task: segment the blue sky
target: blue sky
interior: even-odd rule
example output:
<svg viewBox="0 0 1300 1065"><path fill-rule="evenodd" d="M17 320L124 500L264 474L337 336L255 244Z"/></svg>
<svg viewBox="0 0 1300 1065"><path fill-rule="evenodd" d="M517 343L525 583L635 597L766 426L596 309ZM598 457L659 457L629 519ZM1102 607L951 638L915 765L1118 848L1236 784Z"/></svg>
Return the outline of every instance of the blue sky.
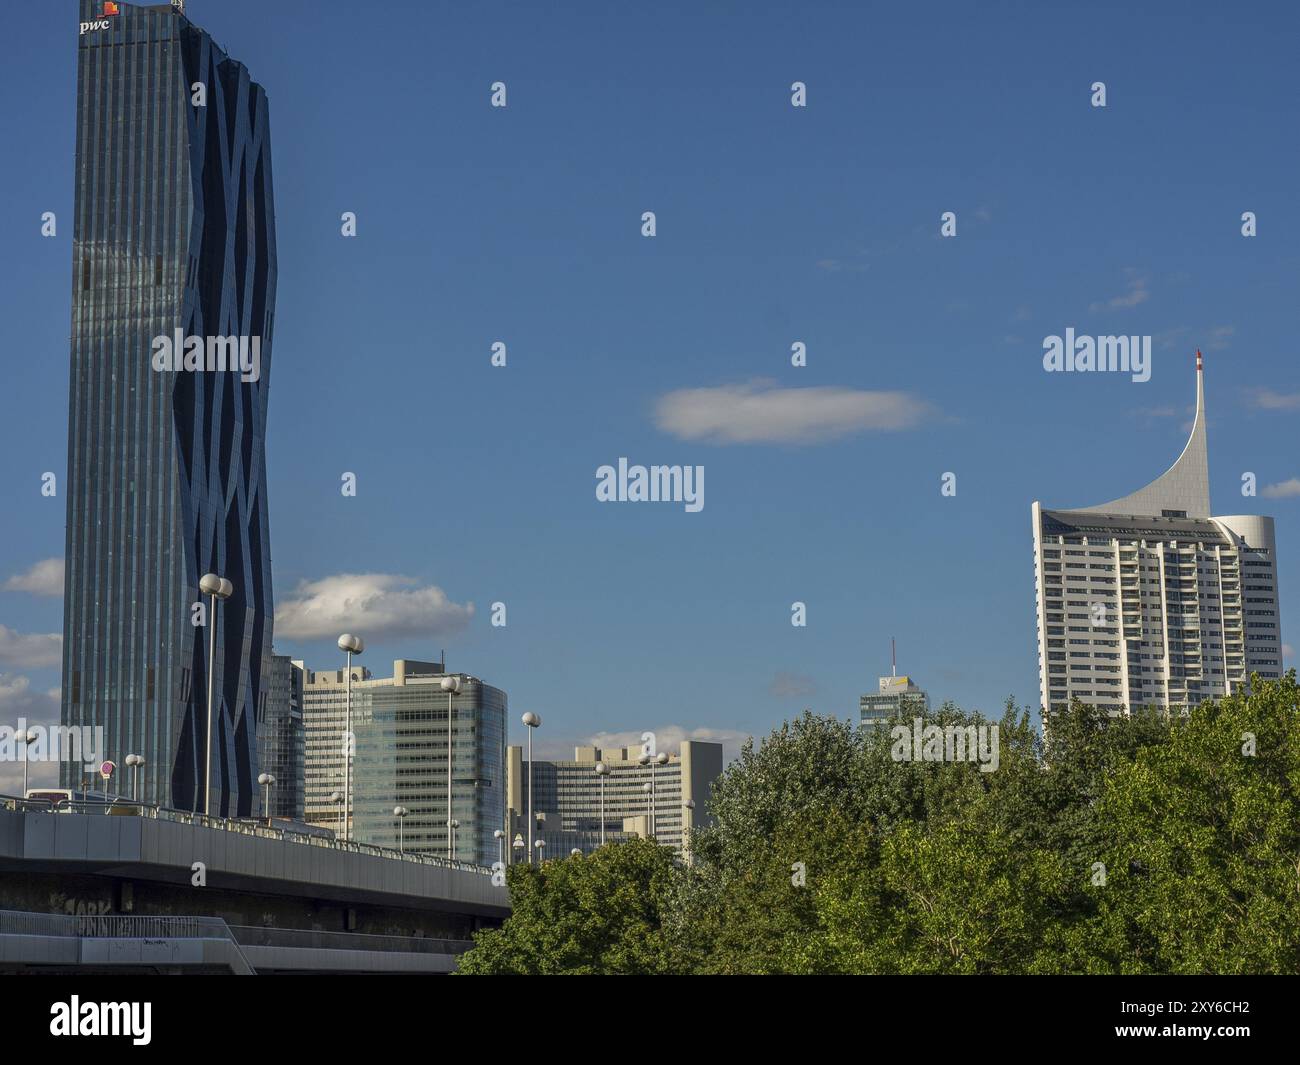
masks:
<svg viewBox="0 0 1300 1065"><path fill-rule="evenodd" d="M1294 311L1300 268L1294 69L1300 14L1281 4L1244 11L1207 3L1078 5L1070 14L1034 4L478 4L191 0L188 11L269 90L280 265L268 446L275 593L288 611L275 644L319 669L338 664L329 629L344 593L361 596L367 665L386 673L393 658L436 655L509 691L513 719L535 709L554 750L603 732L758 736L805 706L846 717L889 665L889 637L898 636L900 666L939 699L982 710L1037 698L1029 503L1077 507L1127 494L1162 472L1182 447L1194 392L1193 351L1204 349L1215 513L1270 513L1278 519L1284 641L1294 647L1300 598L1300 398ZM41 498L40 473L65 471L77 5L63 0L6 9L0 137L8 147L0 222L0 326L6 371L0 418L0 711L48 709L59 676L42 636L61 631L61 600L22 575L63 552L64 498ZM1118 374L1045 374L1043 337L1076 331L1152 335L1155 361L1149 383ZM596 502L595 469L618 460L706 467L706 507ZM1241 472L1278 487L1274 498L1241 499ZM40 237L41 212L58 214L58 237ZM942 212L957 213L957 237L939 238ZM340 236L341 212L357 213L358 237ZM791 107L791 82L806 82L808 107ZM1241 212L1257 213L1259 236L1241 236ZM807 603L807 628L790 626L792 602ZM508 344L507 367L490 366L492 342ZM494 81L506 82L508 107L489 106ZM1107 107L1090 106L1092 82L1107 83ZM793 342L807 343L808 366L789 365ZM357 497L340 495L342 473L358 474ZM507 604L506 628L488 623L494 601ZM1077 449L1052 442L1063 428L1079 430ZM642 212L656 212L657 236L641 236ZM957 474L957 495L940 495L943 473ZM747 441L718 441L713 424ZM736 396L762 397L754 415Z"/></svg>

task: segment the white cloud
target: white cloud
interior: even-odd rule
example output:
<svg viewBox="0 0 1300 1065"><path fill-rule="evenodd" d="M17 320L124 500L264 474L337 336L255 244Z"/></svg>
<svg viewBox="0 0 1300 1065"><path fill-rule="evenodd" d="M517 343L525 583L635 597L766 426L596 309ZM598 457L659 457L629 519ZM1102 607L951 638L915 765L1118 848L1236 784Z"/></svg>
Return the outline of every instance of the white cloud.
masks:
<svg viewBox="0 0 1300 1065"><path fill-rule="evenodd" d="M45 634L23 634L0 624L0 664L31 669L60 665L62 661L62 635L57 633Z"/></svg>
<svg viewBox="0 0 1300 1065"><path fill-rule="evenodd" d="M26 572L12 576L3 585L4 591L20 591L42 596L62 597L64 589L64 560L60 558L50 558L36 563Z"/></svg>
<svg viewBox="0 0 1300 1065"><path fill-rule="evenodd" d="M370 573L366 574L341 574L314 581L301 581L288 598L279 604L275 618L275 636L291 639L333 638L345 632L354 632L368 640L381 635L439 635L463 630L475 614L472 602L463 605L452 602L440 588L432 585L420 586L417 580L399 575Z"/></svg>
<svg viewBox="0 0 1300 1065"><path fill-rule="evenodd" d="M1093 303L1090 309L1094 312L1105 309L1131 308L1147 301L1150 297L1146 278L1138 275L1131 268L1125 271L1128 277L1126 292L1111 298L1103 302Z"/></svg>
<svg viewBox="0 0 1300 1065"><path fill-rule="evenodd" d="M1235 327L1231 325L1225 325L1211 328L1209 340L1205 342L1205 347L1210 350L1223 350L1229 347L1229 342L1235 333Z"/></svg>
<svg viewBox="0 0 1300 1065"><path fill-rule="evenodd" d="M654 416L658 428L680 439L722 444L779 443L808 444L823 442L864 431L896 431L914 428L934 412L929 404L905 392L858 390L835 386L782 389L770 381L759 380L741 384L672 391L659 398Z"/></svg>
<svg viewBox="0 0 1300 1065"><path fill-rule="evenodd" d="M1282 482L1265 486L1262 490L1262 496L1269 498L1287 498L1300 496L1300 478L1292 478Z"/></svg>
<svg viewBox="0 0 1300 1065"><path fill-rule="evenodd" d="M769 686L769 693L779 698L793 698L814 695L817 690L817 683L812 677L801 674L780 671L774 677Z"/></svg>
<svg viewBox="0 0 1300 1065"><path fill-rule="evenodd" d="M1286 659L1294 659L1296 656L1295 649L1291 644L1284 643L1282 646L1282 656Z"/></svg>
<svg viewBox="0 0 1300 1065"><path fill-rule="evenodd" d="M23 676L0 674L0 725L16 727L20 719L25 719L29 727L35 725L52 725L59 721L59 692L57 688L47 692L32 691L29 679ZM0 794L15 795L22 791L22 761L0 761ZM29 787L57 785L58 763L33 761L29 766Z"/></svg>
<svg viewBox="0 0 1300 1065"><path fill-rule="evenodd" d="M1255 388L1247 392L1248 401L1255 409L1278 411L1300 410L1300 393L1280 393L1267 388Z"/></svg>

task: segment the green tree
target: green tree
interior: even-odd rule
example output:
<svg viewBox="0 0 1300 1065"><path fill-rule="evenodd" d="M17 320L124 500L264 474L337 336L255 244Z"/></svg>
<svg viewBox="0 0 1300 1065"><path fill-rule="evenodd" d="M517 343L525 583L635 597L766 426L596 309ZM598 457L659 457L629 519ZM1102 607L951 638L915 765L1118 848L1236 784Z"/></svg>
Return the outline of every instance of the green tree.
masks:
<svg viewBox="0 0 1300 1065"><path fill-rule="evenodd" d="M660 974L675 971L672 949L663 932L663 915L673 879L679 875L672 852L646 839L604 846L590 855L548 860L537 866L522 864L510 867L506 878L513 912L500 929L479 931L473 948L461 957L457 972L468 974Z"/></svg>
<svg viewBox="0 0 1300 1065"><path fill-rule="evenodd" d="M591 856L511 869L509 884L514 911L501 930L482 932L460 966L466 973L1275 973L1300 971L1300 702L1294 671L1280 681L1253 679L1250 692L1181 712L1140 712L1118 718L1078 702L1049 718L1045 744L1011 701L998 725L999 764L991 773L970 762L897 760L888 726L865 731L809 712L776 730L760 748L749 743L715 785L710 807L716 823L692 837L693 867L684 868L651 840L612 845ZM958 725L986 723L947 704L925 722Z"/></svg>
<svg viewBox="0 0 1300 1065"><path fill-rule="evenodd" d="M1107 885L1096 892L1099 904L1094 926L1098 955L1114 971L1188 973L1295 973L1300 971L1300 699L1294 670L1278 682L1252 677L1251 692L1198 706L1171 727L1167 744L1145 748L1108 778L1099 811L1104 837L1100 859L1107 867Z"/></svg>

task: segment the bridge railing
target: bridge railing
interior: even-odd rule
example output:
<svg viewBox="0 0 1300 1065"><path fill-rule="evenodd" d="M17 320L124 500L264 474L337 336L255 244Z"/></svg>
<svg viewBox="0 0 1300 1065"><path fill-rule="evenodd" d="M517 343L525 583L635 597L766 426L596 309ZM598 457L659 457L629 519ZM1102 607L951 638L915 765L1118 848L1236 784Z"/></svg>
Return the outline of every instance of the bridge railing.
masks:
<svg viewBox="0 0 1300 1065"><path fill-rule="evenodd" d="M473 941L316 930L234 925L229 928L241 947L264 946L327 949L363 950L410 953L459 955L473 947Z"/></svg>
<svg viewBox="0 0 1300 1065"><path fill-rule="evenodd" d="M102 800L64 800L55 804L45 799L30 799L0 795L0 808L24 812L67 813L98 815L132 816L217 830L340 851L488 875L493 871L478 864L425 853L398 850L360 842L340 840L332 836L315 835L289 828L270 826L259 820L227 818L149 805L118 797Z"/></svg>
<svg viewBox="0 0 1300 1065"><path fill-rule="evenodd" d="M44 914L24 911L0 910L0 934L89 938L161 939L168 938L235 939L225 920L216 917L184 916L85 915Z"/></svg>

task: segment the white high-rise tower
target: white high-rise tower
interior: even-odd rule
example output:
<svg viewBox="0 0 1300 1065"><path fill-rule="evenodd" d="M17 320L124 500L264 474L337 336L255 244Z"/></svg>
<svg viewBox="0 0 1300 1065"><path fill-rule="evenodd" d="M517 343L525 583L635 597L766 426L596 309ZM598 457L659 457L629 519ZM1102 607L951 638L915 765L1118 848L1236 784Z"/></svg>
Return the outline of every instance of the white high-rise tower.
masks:
<svg viewBox="0 0 1300 1065"><path fill-rule="evenodd" d="M1075 697L1116 713L1143 706L1187 706L1237 690L1255 672L1268 679L1281 676L1280 617L1273 518L1258 516L1211 516L1202 355L1196 352L1196 411L1190 439L1175 464L1148 486L1112 502L1075 510L1047 510L1037 501L1032 504L1041 706L1057 710Z"/></svg>

